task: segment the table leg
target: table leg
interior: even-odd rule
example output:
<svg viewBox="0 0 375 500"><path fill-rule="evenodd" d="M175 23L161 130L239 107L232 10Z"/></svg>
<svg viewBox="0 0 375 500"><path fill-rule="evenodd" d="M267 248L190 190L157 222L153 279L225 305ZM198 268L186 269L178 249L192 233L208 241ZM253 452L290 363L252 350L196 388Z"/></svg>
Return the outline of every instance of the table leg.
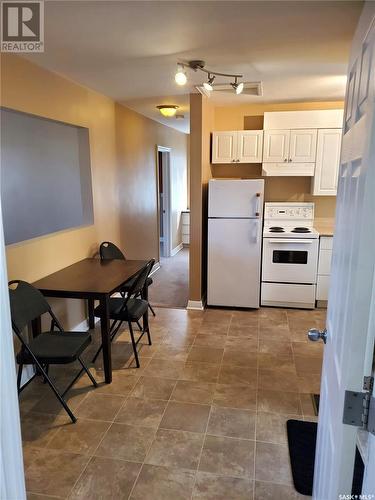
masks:
<svg viewBox="0 0 375 500"><path fill-rule="evenodd" d="M95 325L94 310L94 299L89 298L87 302L88 306L88 317L89 329L94 329Z"/></svg>
<svg viewBox="0 0 375 500"><path fill-rule="evenodd" d="M106 295L100 299L100 304L102 309L101 324L101 331L103 351L103 361L105 377L105 383L112 383L112 372L111 349L110 335L109 333L110 329L109 306L109 297Z"/></svg>

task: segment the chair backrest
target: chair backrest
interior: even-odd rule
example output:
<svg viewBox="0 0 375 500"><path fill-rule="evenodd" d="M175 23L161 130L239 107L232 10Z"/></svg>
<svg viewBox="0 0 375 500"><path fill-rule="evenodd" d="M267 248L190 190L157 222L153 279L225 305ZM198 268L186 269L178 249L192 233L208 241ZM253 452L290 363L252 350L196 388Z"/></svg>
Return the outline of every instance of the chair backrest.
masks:
<svg viewBox="0 0 375 500"><path fill-rule="evenodd" d="M126 260L125 256L122 252L114 243L110 242L102 242L100 246L100 251L99 249L101 261L102 260Z"/></svg>
<svg viewBox="0 0 375 500"><path fill-rule="evenodd" d="M126 297L125 297L122 309L126 309L128 300L133 296L137 296L144 288L148 277L150 273L155 262L155 259L151 259L138 273L135 278L132 285L129 289Z"/></svg>
<svg viewBox="0 0 375 500"><path fill-rule="evenodd" d="M50 307L47 301L40 291L27 282L19 280L13 280L8 283L12 324L14 329L20 334L25 327L33 320L38 318L45 313L51 313ZM16 285L14 289L12 285Z"/></svg>

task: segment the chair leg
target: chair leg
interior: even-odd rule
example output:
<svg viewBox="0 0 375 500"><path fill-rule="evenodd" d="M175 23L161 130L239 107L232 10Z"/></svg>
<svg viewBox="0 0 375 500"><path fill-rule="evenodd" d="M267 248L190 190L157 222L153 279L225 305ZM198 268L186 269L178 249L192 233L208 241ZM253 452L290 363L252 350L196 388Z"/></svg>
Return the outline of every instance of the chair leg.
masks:
<svg viewBox="0 0 375 500"><path fill-rule="evenodd" d="M150 303L148 303L148 306L152 313L155 318L156 315Z"/></svg>
<svg viewBox="0 0 375 500"><path fill-rule="evenodd" d="M20 392L21 382L22 372L23 368L23 364L21 364L18 366L17 379L17 389L18 393Z"/></svg>
<svg viewBox="0 0 375 500"><path fill-rule="evenodd" d="M78 360L81 365L83 369L86 373L90 379L94 387L98 387L98 385L95 379L92 375L90 371L84 363L80 357L78 357Z"/></svg>
<svg viewBox="0 0 375 500"><path fill-rule="evenodd" d="M47 374L48 376L49 370L49 365L45 365L45 371ZM43 382L44 384L48 382L47 381L45 377L44 376Z"/></svg>
<svg viewBox="0 0 375 500"><path fill-rule="evenodd" d="M109 332L110 334L110 341L112 342L117 334L123 322L124 321L119 321L116 327L115 326L116 322L117 324L117 320L113 322ZM94 363L99 355L103 347L102 344L92 359L91 362Z"/></svg>
<svg viewBox="0 0 375 500"><path fill-rule="evenodd" d="M148 339L149 345L153 345L152 344L150 333L149 327L148 325L146 330Z"/></svg>
<svg viewBox="0 0 375 500"><path fill-rule="evenodd" d="M42 367L39 362L35 362L37 363L39 369L41 370L42 374L60 402L69 416L73 423L76 423L77 419L72 412L66 402L60 394L58 390L55 386L52 381L49 377L48 375Z"/></svg>
<svg viewBox="0 0 375 500"><path fill-rule="evenodd" d="M129 327L130 335L132 343L137 368L141 367L140 366L137 350L137 346L134 337L134 335L132 325L130 320L128 323Z"/></svg>
<svg viewBox="0 0 375 500"><path fill-rule="evenodd" d="M140 331L144 330L143 329L140 323L138 322L140 321L136 321L136 323Z"/></svg>
<svg viewBox="0 0 375 500"><path fill-rule="evenodd" d="M100 346L93 358L92 357L91 363L95 363L95 362L99 355L102 350L103 346L101 344Z"/></svg>

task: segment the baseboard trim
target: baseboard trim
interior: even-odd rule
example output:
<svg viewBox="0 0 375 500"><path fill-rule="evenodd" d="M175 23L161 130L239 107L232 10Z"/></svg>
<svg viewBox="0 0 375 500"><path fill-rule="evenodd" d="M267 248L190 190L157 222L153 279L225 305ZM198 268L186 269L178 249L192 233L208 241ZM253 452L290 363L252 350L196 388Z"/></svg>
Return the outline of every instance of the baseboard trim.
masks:
<svg viewBox="0 0 375 500"><path fill-rule="evenodd" d="M204 309L204 304L202 300L197 301L189 300L187 306L187 310L196 310L203 311Z"/></svg>
<svg viewBox="0 0 375 500"><path fill-rule="evenodd" d="M69 329L69 331L76 332L85 332L90 329L89 328L88 319L86 319L81 322L73 327L74 328ZM94 322L97 323L100 321L100 318L96 318L95 317ZM120 294L119 295L120 297Z"/></svg>
<svg viewBox="0 0 375 500"><path fill-rule="evenodd" d="M183 249L183 243L180 243L180 244L171 250L171 256L173 256L177 254L177 253Z"/></svg>

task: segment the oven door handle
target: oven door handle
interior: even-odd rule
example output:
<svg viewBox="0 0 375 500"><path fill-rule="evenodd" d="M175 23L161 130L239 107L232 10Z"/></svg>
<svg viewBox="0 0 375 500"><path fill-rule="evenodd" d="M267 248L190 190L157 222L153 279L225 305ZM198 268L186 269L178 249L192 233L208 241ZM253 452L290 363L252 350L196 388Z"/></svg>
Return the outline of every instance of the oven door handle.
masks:
<svg viewBox="0 0 375 500"><path fill-rule="evenodd" d="M268 242L272 244L312 244L314 240L308 239L269 239Z"/></svg>

